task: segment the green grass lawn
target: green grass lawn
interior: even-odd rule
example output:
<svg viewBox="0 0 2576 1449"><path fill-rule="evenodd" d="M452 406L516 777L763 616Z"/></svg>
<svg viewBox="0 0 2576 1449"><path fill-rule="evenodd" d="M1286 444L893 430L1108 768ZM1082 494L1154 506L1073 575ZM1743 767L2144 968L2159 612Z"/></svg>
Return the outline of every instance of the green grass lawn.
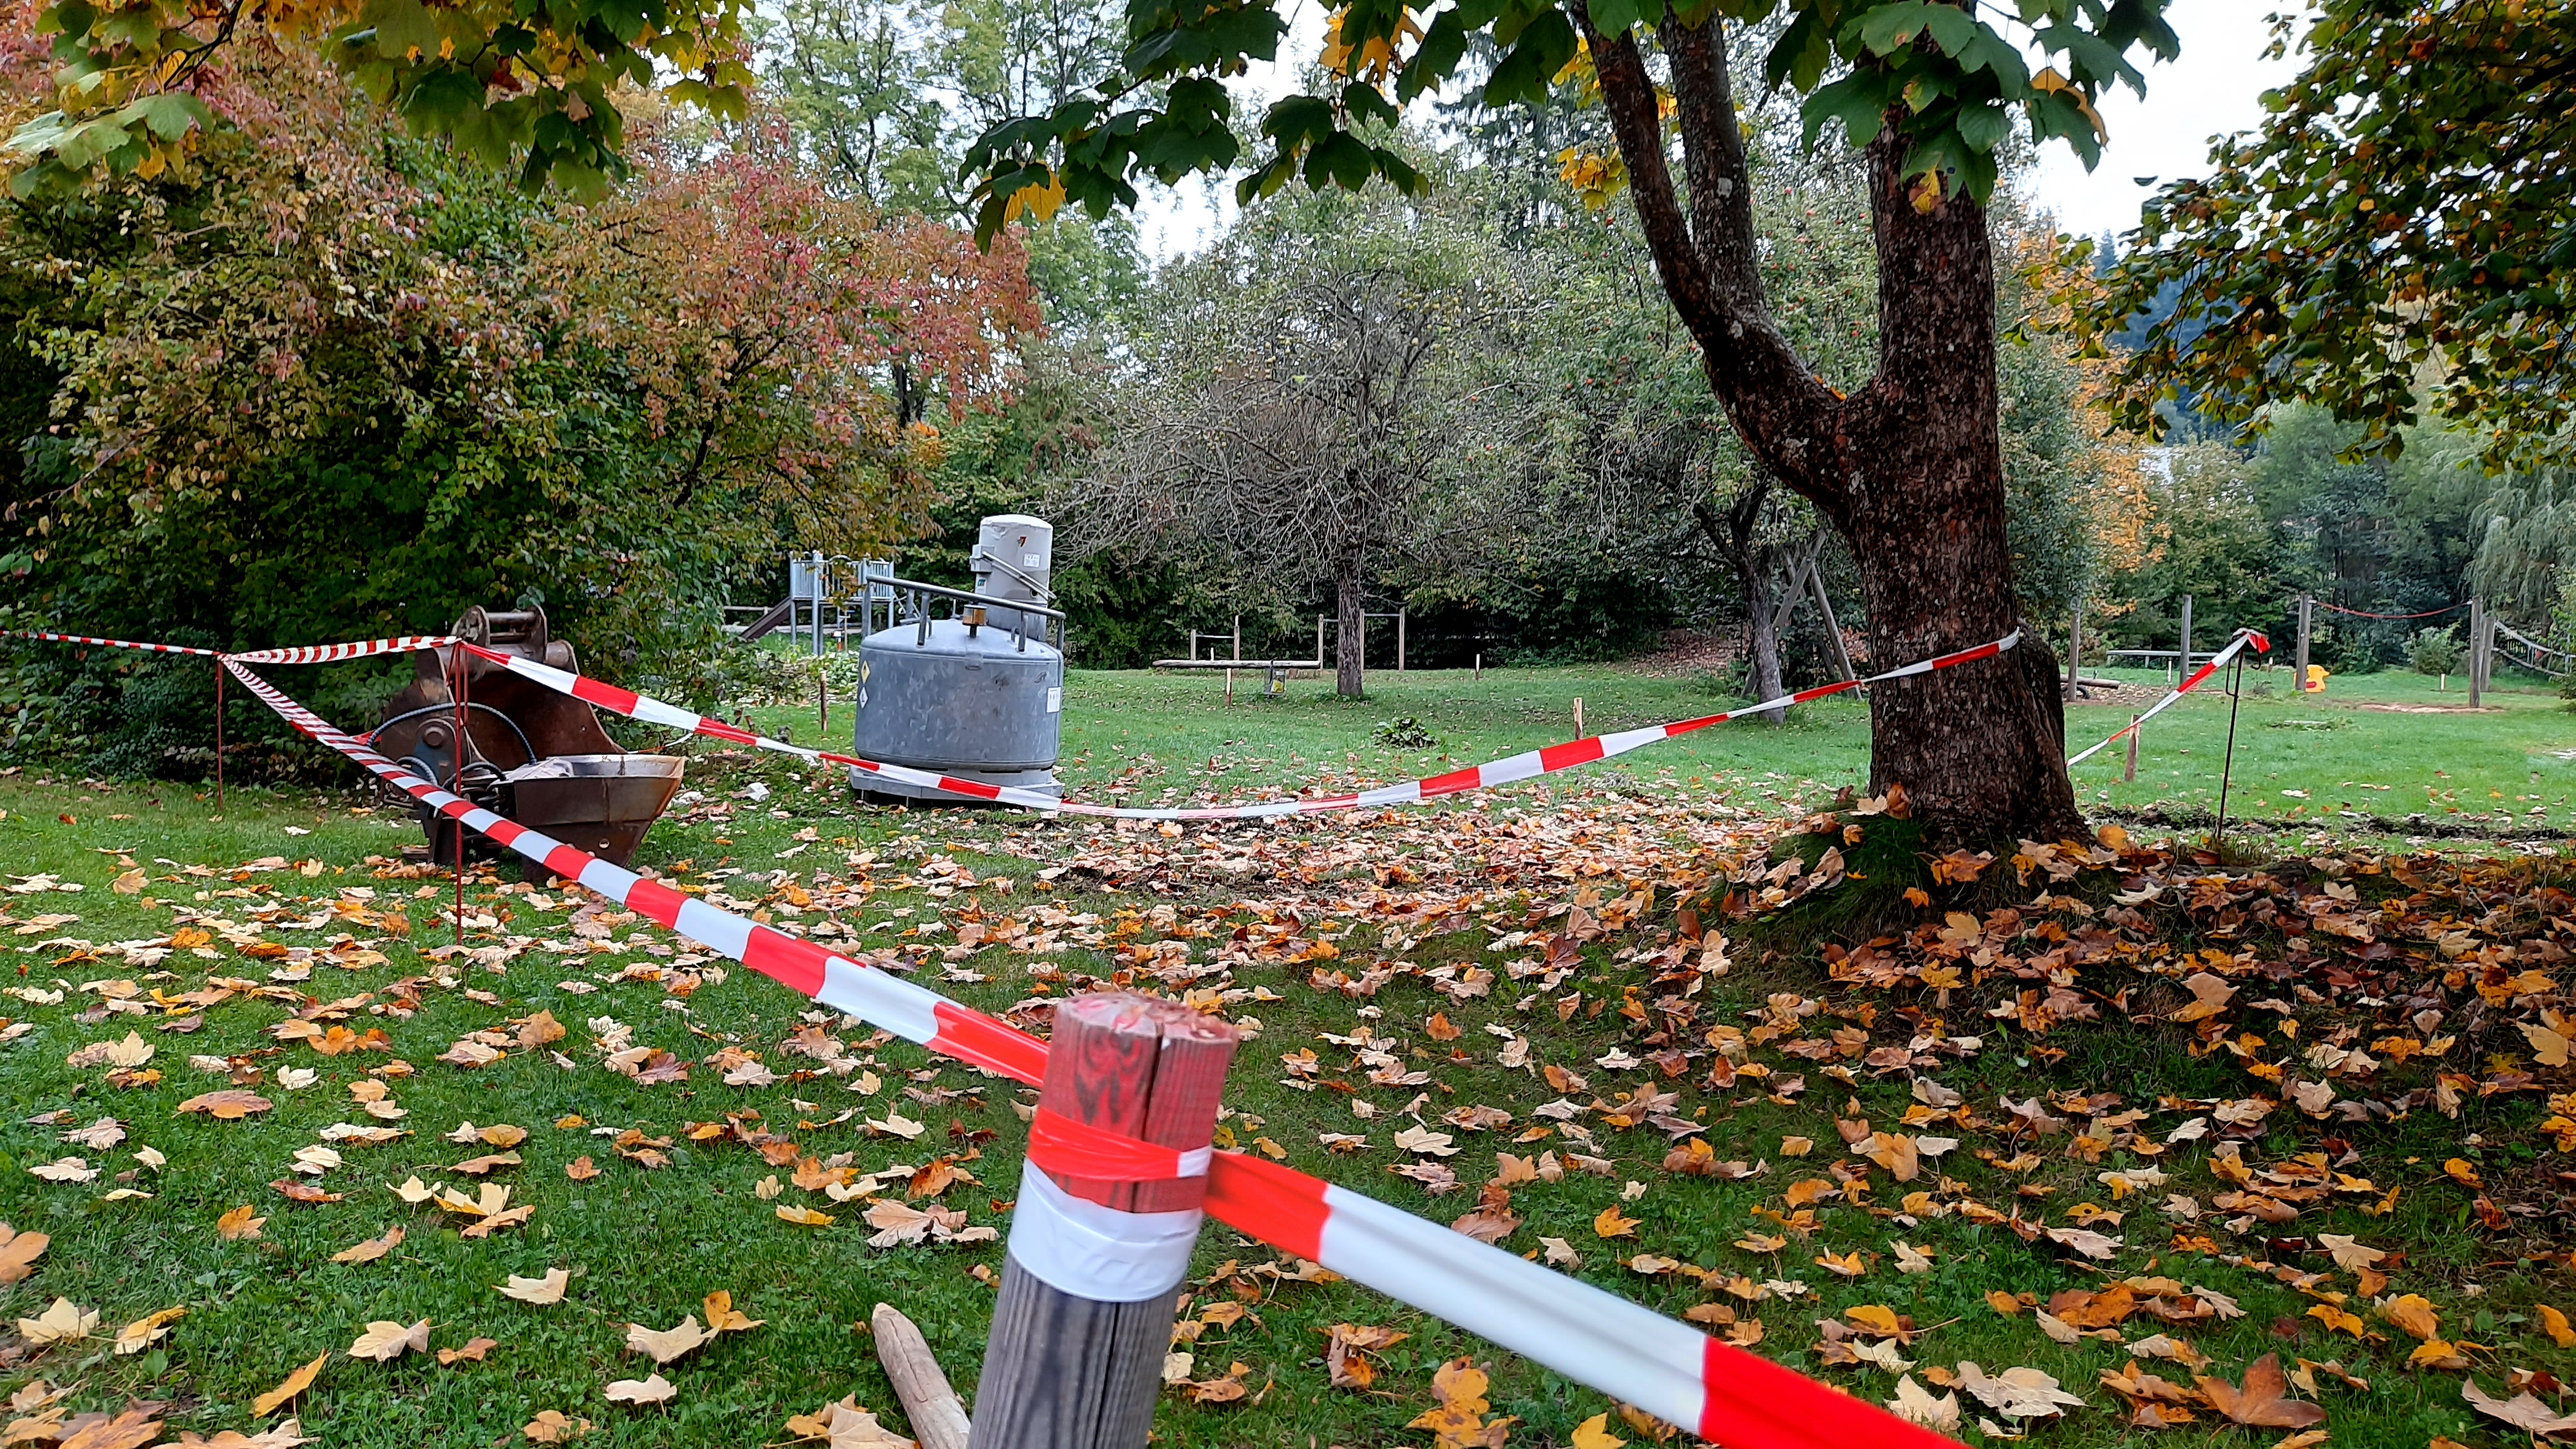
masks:
<svg viewBox="0 0 2576 1449"><path fill-rule="evenodd" d="M504 1445L548 1408L595 1423L587 1445L782 1444L786 1418L845 1395L893 1410L863 1327L878 1300L915 1316L963 1391L975 1382L999 1245L866 1247L861 1203L834 1204L736 1141L692 1136L694 1124L748 1121L861 1173L955 1157L973 1175L941 1200L1005 1232L1021 1137L1013 1088L834 1018L743 969L675 993L688 943L630 921L575 937L573 892L521 893L487 877L468 891L468 955L448 958L450 882L396 864L417 828L353 790L235 790L223 819L199 786L89 784L33 768L0 781L0 873L83 886L0 894L0 1015L30 1027L0 1047L0 1220L53 1238L28 1280L0 1290L0 1322L34 1316L59 1295L99 1313L102 1337L33 1353L0 1331L0 1393L73 1383L76 1410L167 1400L173 1430L253 1429L250 1401L317 1354L331 1357L293 1409L329 1445ZM1738 724L1476 802L1418 812L1173 833L990 812L867 809L786 761L703 754L690 773L711 804L655 828L638 862L798 927L927 954L920 979L990 1011L1137 969L1139 953L1214 965L1237 937L1331 943L1330 962L1240 958L1195 985L1243 991L1226 1009L1259 1022L1233 1073L1231 1138L1444 1222L1470 1209L1498 1151L1584 1150L1531 1108L1659 1083L1723 1158L1769 1164L1741 1182L1665 1172L1663 1131L1590 1125L1605 1171L1517 1187L1512 1251L1563 1238L1583 1277L1673 1313L1715 1302L1763 1324L1759 1350L1883 1401L1893 1373L1819 1365L1815 1320L1881 1303L1932 1329L1903 1350L1917 1368L2038 1366L2094 1406L2035 1430L2040 1442L2091 1447L2130 1436L2098 1377L2127 1361L2107 1343L2057 1344L1986 1297L2103 1286L2097 1266L1962 1215L1900 1214L1901 1188L1779 1234L1784 1190L1835 1159L1837 1114L1896 1123L1915 1105L1903 1074L1834 1079L1767 1046L1755 1057L1810 1084L1802 1095L1656 1078L1618 1004L1654 988L1647 956L1673 940L1672 895L1778 816L1863 779L1865 711L1841 700L1800 710L1784 729ZM1335 701L1314 681L1226 705L1218 678L1075 673L1068 688L1066 779L1085 796L1157 804L1431 773L1569 737L1575 697L1598 732L1721 708L1689 680L1572 669L1374 676L1369 701ZM1513 1445L1563 1445L1606 1401L1355 1286L1258 1275L1278 1255L1214 1226L1201 1239L1194 1308L1241 1302L1251 1312L1188 1345L1201 1381L1244 1365L1241 1402L1164 1401L1159 1442L1180 1445L1419 1445L1432 1368L1458 1354L1490 1361ZM2429 680L2337 678L2326 699L2246 698L2236 744L2242 808L2291 825L2457 811L2567 824L2576 719L2536 692L2478 716L2367 711L2360 703L2433 701ZM2493 1258L2463 1226L2473 1196L2437 1166L2463 1154L2497 1178L2567 1165L2531 1142L2539 1101L2510 1095L2352 1132L2350 1171L2405 1190L2385 1218L2338 1199L2288 1231L2353 1233L2407 1255L2397 1291L2426 1293L2497 1392L2508 1364L2576 1371L2536 1316L2540 1302L2576 1310L2563 1263ZM2372 1387L2322 1386L2336 1445L2511 1444L2468 1414L2456 1374L2406 1368L2411 1341L2374 1319L2375 1343L2320 1329L2314 1292L2168 1244L2185 1226L2132 1197L2115 1273L2176 1275L2231 1297L2244 1316L2177 1329L2232 1378L2261 1353L2342 1361ZM1991 1044L1937 1074L1991 1122L1998 1098L2114 1089L2170 1129L2187 1099L2231 1098L2256 1083L2119 1017L2025 1052L2007 1024L1953 1021ZM1464 999L1405 969L1366 999L1314 986L1317 967L1501 968L1496 933L1556 928L1645 887L1656 905L1595 941L1544 998L1507 979ZM2133 787L2109 752L2082 771L2088 800L2120 806L2213 800L2228 711L2221 699L2189 702L2153 725ZM443 1140L463 1123L524 1128L520 1162L492 1173L534 1217L488 1238L394 1190L409 1177L475 1188L453 1165L496 1149ZM680 1392L664 1409L608 1404L603 1386L655 1368L623 1347L630 1322L666 1329L719 1289L762 1325L661 1368ZM2108 1193L2097 1175L2143 1156L1998 1168L1989 1127L1933 1174L2049 1215ZM1810 952L1751 948L1698 999L1702 1024L1740 1024L1826 988ZM410 1134L302 1178L342 1200L300 1204L275 1187L333 1123L367 1124L378 1082ZM1324 1332L1340 1321L1401 1329L1374 1393L1327 1387ZM353 1360L345 1350L369 1321L430 1322L434 1349L497 1340L483 1361ZM472 1071L438 1060L459 1039L542 1011L570 1033ZM273 1034L297 1009L339 1002L352 1030L382 1029L391 1049L329 1056ZM1393 1132L1417 1120L1458 1137L1453 1192L1397 1176ZM180 1102L229 1083L191 1057L233 1061L274 1108L237 1122L177 1113ZM1372 1087L1319 1035L1367 1028L1425 1082ZM1382 902L1465 900L1469 928L1391 940ZM693 1063L688 1080L644 1086L601 1065L605 1045L630 1041ZM1044 945L941 952L961 920L1018 917L1051 933ZM826 1025L863 1063L836 1077L780 1046L803 1024ZM131 1031L154 1049L145 1082L65 1058ZM1888 1042L1914 1029L1881 998L1822 1018ZM575 1275L563 1303L534 1308L495 1289L559 1266ZM1300 1090L1279 1060L1309 1047L1356 1090ZM162 1341L117 1355L116 1327L185 1307ZM729 1087L709 1056L752 1051L779 1080ZM1480 1104L1514 1115L1505 1133L1443 1127L1440 1114ZM2198 1156L2173 1155L2171 1192L2225 1193ZM1438 748L1382 748L1377 723L1418 719ZM338 1264L332 1256L398 1226L406 1236L381 1260ZM1642 1251L1715 1273L1709 1284L1625 1265ZM258 1237L225 1241L216 1220L244 1204L266 1220ZM27 1170L77 1154L102 1175L54 1183ZM62 1138L106 1116L127 1136L96 1151ZM1756 1303L1720 1289L1736 1278L1805 1285ZM1492 1027L1533 1042L1532 1067L1503 1067ZM2126 713L2076 708L2069 733L2098 738ZM274 990L192 1006L212 977ZM233 929L172 947L175 926L209 915ZM916 1142L869 1132L894 1110L925 1125ZM813 713L779 709L761 723L814 739ZM2308 1149L2287 1122L2247 1159ZM1598 1235L1608 1208L1640 1220L1633 1238ZM1928 1272L1896 1271L1894 1242L1929 1254ZM828 1228L782 1222L788 1204L832 1213ZM1815 1260L1856 1253L1866 1269L1848 1280ZM1320 1133L1364 1134L1363 1151L1330 1153ZM1534 1075L1542 1063L1589 1079L1567 1090ZM2281 1437L2222 1428L2230 1446Z"/></svg>

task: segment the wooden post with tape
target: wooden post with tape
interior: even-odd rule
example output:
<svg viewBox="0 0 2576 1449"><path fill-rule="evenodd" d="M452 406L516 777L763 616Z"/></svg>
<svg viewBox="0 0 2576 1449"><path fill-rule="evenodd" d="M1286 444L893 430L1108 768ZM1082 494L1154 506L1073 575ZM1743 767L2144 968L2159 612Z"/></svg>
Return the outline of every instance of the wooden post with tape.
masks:
<svg viewBox="0 0 2576 1449"><path fill-rule="evenodd" d="M1033 1164L1024 1166L1001 1289L975 1399L971 1444L976 1449L1144 1449L1205 1189L1204 1175L1140 1182L1051 1175ZM1057 1010L1039 1111L1182 1153L1209 1147L1237 1034L1230 1025L1171 1002L1122 992L1071 999Z"/></svg>

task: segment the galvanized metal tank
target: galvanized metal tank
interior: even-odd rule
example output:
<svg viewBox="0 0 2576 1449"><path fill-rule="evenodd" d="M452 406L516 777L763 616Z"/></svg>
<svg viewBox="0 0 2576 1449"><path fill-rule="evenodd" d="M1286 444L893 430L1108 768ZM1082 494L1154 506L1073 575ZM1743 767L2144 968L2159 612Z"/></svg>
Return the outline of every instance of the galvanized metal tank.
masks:
<svg viewBox="0 0 2576 1449"><path fill-rule="evenodd" d="M863 639L853 744L863 758L1002 785L1061 794L1052 772L1059 758L1064 676L1063 656L1034 631L1024 634L992 622L949 619L902 624ZM971 803L964 797L904 785L852 768L852 785L865 793L952 804Z"/></svg>

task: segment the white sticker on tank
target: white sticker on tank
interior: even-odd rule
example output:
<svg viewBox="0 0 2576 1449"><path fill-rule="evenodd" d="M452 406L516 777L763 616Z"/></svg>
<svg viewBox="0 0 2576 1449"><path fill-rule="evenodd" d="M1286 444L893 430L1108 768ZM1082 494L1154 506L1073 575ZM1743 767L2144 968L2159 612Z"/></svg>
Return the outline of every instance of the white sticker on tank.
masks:
<svg viewBox="0 0 2576 1449"><path fill-rule="evenodd" d="M1045 556L1037 553L1026 553L1023 558L1023 566L1032 568L1042 566L1045 560Z"/></svg>
<svg viewBox="0 0 2576 1449"><path fill-rule="evenodd" d="M1060 687L1048 689L1047 696L1047 712L1052 714L1061 712L1062 698L1062 691Z"/></svg>

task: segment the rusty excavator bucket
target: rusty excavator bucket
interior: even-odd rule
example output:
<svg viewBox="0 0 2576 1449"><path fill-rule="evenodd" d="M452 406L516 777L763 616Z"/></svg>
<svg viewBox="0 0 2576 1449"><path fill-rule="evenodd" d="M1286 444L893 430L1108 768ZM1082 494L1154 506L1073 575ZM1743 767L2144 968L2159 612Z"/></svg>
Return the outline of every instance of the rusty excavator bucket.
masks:
<svg viewBox="0 0 2576 1449"><path fill-rule="evenodd" d="M420 775L514 821L623 867L681 786L684 758L624 751L606 734L590 706L451 646L415 654L417 678L390 700L372 738L374 748ZM551 640L543 610L489 611L474 606L459 619L451 633L483 647L577 673L577 658L569 642ZM469 851L507 855L423 806L418 812L436 862L455 864L461 833ZM458 700L451 686L461 654L465 669L463 740L458 739Z"/></svg>

